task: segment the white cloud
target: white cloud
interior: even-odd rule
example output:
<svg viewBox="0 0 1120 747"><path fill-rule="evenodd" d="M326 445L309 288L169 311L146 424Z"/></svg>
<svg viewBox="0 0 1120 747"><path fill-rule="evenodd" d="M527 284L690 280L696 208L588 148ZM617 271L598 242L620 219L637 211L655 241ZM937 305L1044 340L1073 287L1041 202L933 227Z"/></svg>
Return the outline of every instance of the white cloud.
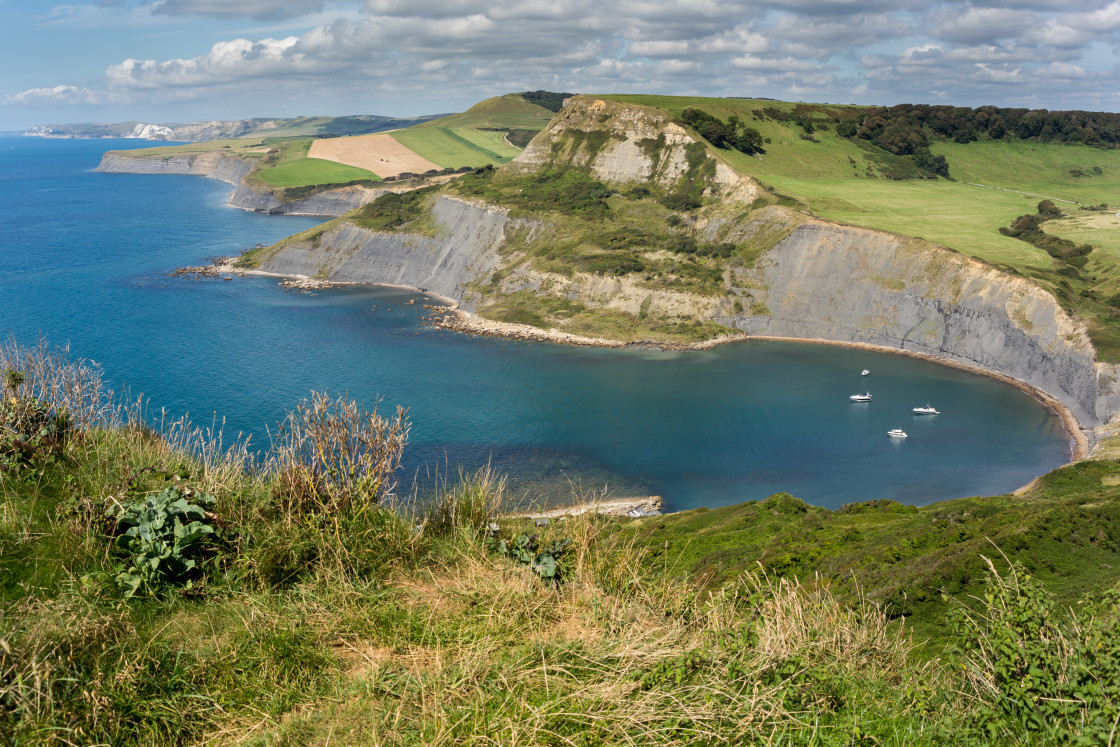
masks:
<svg viewBox="0 0 1120 747"><path fill-rule="evenodd" d="M342 90L371 98L377 92L392 92L399 101L413 95L468 97L545 87L561 90L645 90L656 92L818 97L824 100L917 101L939 96L993 96L983 103L1000 103L1015 95L1101 101L1117 55L1101 51L1120 45L1120 0L1083 0L1076 12L1066 12L1042 0L800 0L426 0L119 0L98 6L83 0L51 9L40 23L76 25L82 18L129 19L131 24L182 23L181 18L277 18L272 30L213 36L197 55L164 60L138 54L108 67L99 85L80 77L50 89L55 80L32 81L47 86L9 95L5 102L175 99L243 101L247 95L299 101L308 112ZM1087 45L1093 45L1094 58L1086 58Z"/></svg>
<svg viewBox="0 0 1120 747"><path fill-rule="evenodd" d="M54 104L93 104L100 103L104 97L100 92L68 85L60 85L49 88L34 88L12 95L3 97L0 102L6 105L16 105L20 106Z"/></svg>
<svg viewBox="0 0 1120 747"><path fill-rule="evenodd" d="M630 54L645 57L673 57L685 54L689 51L690 44L687 40L673 41L661 40L663 41L641 41L633 42L629 48Z"/></svg>

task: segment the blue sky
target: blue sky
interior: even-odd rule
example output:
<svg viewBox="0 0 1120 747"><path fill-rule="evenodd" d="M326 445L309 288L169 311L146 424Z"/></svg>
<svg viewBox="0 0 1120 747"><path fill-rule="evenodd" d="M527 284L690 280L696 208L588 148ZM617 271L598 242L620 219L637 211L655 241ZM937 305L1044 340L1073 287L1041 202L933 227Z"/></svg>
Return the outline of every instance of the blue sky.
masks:
<svg viewBox="0 0 1120 747"><path fill-rule="evenodd" d="M460 110L491 95L538 88L580 92L638 92L756 97L847 103L939 103L1120 111L1120 0L1083 0L1077 4L1021 0L946 1L888 0L78 0L63 4L26 0L0 0L0 130L24 129L36 124L122 121L171 122L275 116L365 114L406 116Z"/></svg>

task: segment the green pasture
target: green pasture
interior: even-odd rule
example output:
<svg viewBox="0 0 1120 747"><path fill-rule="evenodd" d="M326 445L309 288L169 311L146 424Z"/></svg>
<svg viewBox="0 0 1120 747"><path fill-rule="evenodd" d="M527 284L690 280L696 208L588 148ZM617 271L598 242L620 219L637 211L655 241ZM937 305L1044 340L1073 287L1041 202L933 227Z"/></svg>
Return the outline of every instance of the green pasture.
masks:
<svg viewBox="0 0 1120 747"><path fill-rule="evenodd" d="M152 158L185 156L222 151L252 157L259 157L265 154L268 149L262 142L261 138L242 138L238 139L214 140L175 146L162 146L116 152L120 155L133 158Z"/></svg>
<svg viewBox="0 0 1120 747"><path fill-rule="evenodd" d="M941 141L931 144L931 152L944 156L948 162L951 177L956 180L1034 193L1053 200L1062 200L1091 205L1103 203L1120 206L1120 150L1108 150L1079 145L1048 143L990 141L962 144ZM1071 205L1059 204L1065 210Z"/></svg>
<svg viewBox="0 0 1120 747"><path fill-rule="evenodd" d="M322 159L312 158L297 158L257 172L253 176L269 186L278 187L291 187L320 184L335 184L364 179L380 181L379 177L367 170Z"/></svg>
<svg viewBox="0 0 1120 747"><path fill-rule="evenodd" d="M476 167L507 162L519 151L508 144L499 145L494 140L500 139L501 133L484 133L499 136L494 139L485 139L480 133L463 128L425 127L395 131L390 134L395 140L419 155L444 168Z"/></svg>
<svg viewBox="0 0 1120 747"><path fill-rule="evenodd" d="M506 141L504 131L492 130L482 130L463 127L448 128L453 135L466 141L483 151L493 153L503 160L511 159L520 153L521 149Z"/></svg>
<svg viewBox="0 0 1120 747"><path fill-rule="evenodd" d="M482 129L526 129L540 131L549 123L553 116L552 112L538 105L527 102L518 94L509 94L480 101L467 111L417 125L409 129L410 131L431 128L468 128L477 130Z"/></svg>
<svg viewBox="0 0 1120 747"><path fill-rule="evenodd" d="M1017 265L1050 266L1051 260L1044 252L1023 241L1001 235L997 229L1010 224L1018 215L1035 212L1038 198L940 180L891 181L875 179L808 179L769 177L764 181L779 191L799 198L817 215L831 220L925 239L990 262Z"/></svg>

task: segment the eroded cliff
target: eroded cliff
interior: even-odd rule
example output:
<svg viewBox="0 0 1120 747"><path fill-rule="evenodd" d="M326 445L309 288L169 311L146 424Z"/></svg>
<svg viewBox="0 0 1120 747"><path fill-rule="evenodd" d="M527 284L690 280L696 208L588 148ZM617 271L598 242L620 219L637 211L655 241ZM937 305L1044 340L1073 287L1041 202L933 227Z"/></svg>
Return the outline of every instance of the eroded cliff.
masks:
<svg viewBox="0 0 1120 747"><path fill-rule="evenodd" d="M1115 365L1100 363L1083 325L1063 311L1052 295L1028 281L925 241L821 221L789 208L765 204L765 190L751 179L734 173L709 150L701 151L689 131L657 112L579 96L502 173L532 177L574 168L616 188L609 220L604 219L597 238L593 222L544 211L514 219L509 208L443 194L432 200L429 214L401 232L379 233L340 219L319 232L280 244L259 258L263 270L346 281L401 284L436 291L483 315L511 321L520 315L543 327L581 334L580 320L607 315L632 320L636 330L701 322L751 334L881 345L975 366L1023 381L1051 394L1088 427L1100 425L1120 410L1120 373ZM676 219L659 206L657 196L700 186L708 199L707 208ZM516 207L531 182L477 186L480 193L502 194ZM660 232L611 224L625 211L640 211L642 220L660 219ZM645 184L655 191L620 203L621 191ZM664 236L690 240L692 255L684 256ZM731 254L695 256L714 247L733 247ZM635 264L603 265L621 257ZM584 226L581 233L569 231L573 220Z"/></svg>

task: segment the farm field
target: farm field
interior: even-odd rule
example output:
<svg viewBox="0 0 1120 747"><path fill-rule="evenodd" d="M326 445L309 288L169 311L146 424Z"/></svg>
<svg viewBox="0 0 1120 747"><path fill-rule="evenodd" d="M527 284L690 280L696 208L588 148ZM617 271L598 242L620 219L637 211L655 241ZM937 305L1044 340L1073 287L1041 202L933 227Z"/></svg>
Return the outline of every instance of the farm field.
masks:
<svg viewBox="0 0 1120 747"><path fill-rule="evenodd" d="M382 178L398 175L405 172L422 173L435 169L440 170L442 166L419 155L387 133L341 138L320 139L313 141L308 154L308 158L328 160L367 170Z"/></svg>
<svg viewBox="0 0 1120 747"><path fill-rule="evenodd" d="M115 151L119 155L132 158L152 158L195 155L219 151L227 151L233 154L254 157L258 157L268 151L268 147L263 143L261 137L220 140L212 140L176 146L158 146L147 148L122 151Z"/></svg>
<svg viewBox="0 0 1120 747"><path fill-rule="evenodd" d="M343 183L362 179L379 181L379 177L369 170L318 158L302 158L288 161L257 172L255 177L269 186L278 187L287 187L320 184Z"/></svg>
<svg viewBox="0 0 1120 747"><path fill-rule="evenodd" d="M396 131L390 134L395 140L415 153L444 168L479 167L489 164L504 163L516 156L520 150L501 140L503 133L477 130L466 128L424 127Z"/></svg>

